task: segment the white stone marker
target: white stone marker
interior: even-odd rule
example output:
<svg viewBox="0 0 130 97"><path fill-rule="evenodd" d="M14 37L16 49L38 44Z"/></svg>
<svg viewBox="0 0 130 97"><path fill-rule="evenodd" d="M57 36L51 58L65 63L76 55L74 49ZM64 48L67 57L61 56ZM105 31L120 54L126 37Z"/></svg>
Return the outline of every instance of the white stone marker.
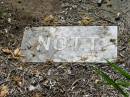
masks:
<svg viewBox="0 0 130 97"><path fill-rule="evenodd" d="M108 59L114 61L117 59L117 30L118 32L117 26L55 26L48 26L46 27L38 27L26 28L24 32L24 35L21 47L22 54L24 55L23 61L28 62L45 62L49 60L53 60L55 62L87 62L102 63L106 62L105 59Z"/></svg>

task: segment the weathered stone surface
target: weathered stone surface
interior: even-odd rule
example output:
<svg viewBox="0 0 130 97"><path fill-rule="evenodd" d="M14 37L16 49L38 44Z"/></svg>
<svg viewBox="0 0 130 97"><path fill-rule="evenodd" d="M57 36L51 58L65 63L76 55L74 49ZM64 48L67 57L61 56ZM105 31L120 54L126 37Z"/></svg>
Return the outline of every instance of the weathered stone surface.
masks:
<svg viewBox="0 0 130 97"><path fill-rule="evenodd" d="M117 56L117 26L59 26L55 27L53 26L49 26L47 27L40 27L26 28L25 30L23 39L21 47L22 52L25 57L24 56L23 61L28 62L45 62L48 60L52 60L55 62L99 62L97 63L105 62L105 59L116 60Z"/></svg>

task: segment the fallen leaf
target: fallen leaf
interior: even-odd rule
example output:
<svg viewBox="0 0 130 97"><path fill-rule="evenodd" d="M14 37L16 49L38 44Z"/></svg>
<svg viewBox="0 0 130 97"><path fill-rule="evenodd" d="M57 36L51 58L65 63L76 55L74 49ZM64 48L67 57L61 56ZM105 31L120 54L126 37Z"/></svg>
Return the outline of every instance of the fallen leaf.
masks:
<svg viewBox="0 0 130 97"><path fill-rule="evenodd" d="M13 52L11 50L7 48L3 48L2 51L2 52L7 54L11 54Z"/></svg>
<svg viewBox="0 0 130 97"><path fill-rule="evenodd" d="M48 15L50 16L46 16L44 19L44 21L47 25L50 24L55 24L56 20L57 21L55 17L52 15Z"/></svg>
<svg viewBox="0 0 130 97"><path fill-rule="evenodd" d="M24 55L22 55L21 51L18 47L17 50L16 48L12 54L12 58L17 60L21 58L22 57L24 57Z"/></svg>
<svg viewBox="0 0 130 97"><path fill-rule="evenodd" d="M83 17L81 21L78 22L82 25L88 25L93 22L93 19L89 17L85 16L87 17Z"/></svg>
<svg viewBox="0 0 130 97"><path fill-rule="evenodd" d="M22 77L18 76L13 76L12 79L16 84L16 85L21 86L22 84Z"/></svg>
<svg viewBox="0 0 130 97"><path fill-rule="evenodd" d="M4 97L7 96L7 95L9 91L8 86L3 85L0 89L0 97Z"/></svg>
<svg viewBox="0 0 130 97"><path fill-rule="evenodd" d="M21 52L19 48L18 48L14 50L14 56L21 56Z"/></svg>
<svg viewBox="0 0 130 97"><path fill-rule="evenodd" d="M4 49L1 49L3 53L10 55L9 58L13 59L17 59L15 60L20 59L20 57L25 57L21 54L21 50L18 48L17 48L13 51L7 48L2 48Z"/></svg>

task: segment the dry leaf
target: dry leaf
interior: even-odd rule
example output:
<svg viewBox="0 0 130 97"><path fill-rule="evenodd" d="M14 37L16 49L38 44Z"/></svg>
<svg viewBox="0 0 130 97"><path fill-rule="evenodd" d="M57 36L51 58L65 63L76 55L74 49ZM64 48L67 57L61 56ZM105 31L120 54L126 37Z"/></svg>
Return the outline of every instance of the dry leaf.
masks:
<svg viewBox="0 0 130 97"><path fill-rule="evenodd" d="M8 92L9 91L8 86L2 86L0 90L0 97L3 97L7 96Z"/></svg>
<svg viewBox="0 0 130 97"><path fill-rule="evenodd" d="M19 57L24 57L22 54L20 49L18 48L16 49L15 49L12 55L12 58L17 60L21 58Z"/></svg>
<svg viewBox="0 0 130 97"><path fill-rule="evenodd" d="M21 56L21 52L19 48L18 48L14 50L14 56Z"/></svg>
<svg viewBox="0 0 130 97"><path fill-rule="evenodd" d="M22 77L18 76L13 76L12 80L15 82L16 82L17 85L21 86L22 84Z"/></svg>
<svg viewBox="0 0 130 97"><path fill-rule="evenodd" d="M9 55L9 58L14 59L20 59L20 57L25 57L21 54L21 50L18 48L14 50L14 52L11 50L7 48L3 49L1 49L3 53L11 55L10 57Z"/></svg>
<svg viewBox="0 0 130 97"><path fill-rule="evenodd" d="M4 49L3 47L2 51L3 53L10 54L13 52L7 48Z"/></svg>
<svg viewBox="0 0 130 97"><path fill-rule="evenodd" d="M79 23L82 25L88 25L93 22L93 19L89 17L84 17Z"/></svg>
<svg viewBox="0 0 130 97"><path fill-rule="evenodd" d="M48 15L50 16L46 16L44 19L44 22L47 24L54 24L56 22L56 18L52 15Z"/></svg>

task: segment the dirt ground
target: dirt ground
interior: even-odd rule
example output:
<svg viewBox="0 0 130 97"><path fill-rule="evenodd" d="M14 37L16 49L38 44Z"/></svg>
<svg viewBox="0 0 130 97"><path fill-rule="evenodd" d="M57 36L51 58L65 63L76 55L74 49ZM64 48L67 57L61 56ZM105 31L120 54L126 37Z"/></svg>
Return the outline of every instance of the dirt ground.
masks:
<svg viewBox="0 0 130 97"><path fill-rule="evenodd" d="M130 57L130 34L129 30L130 30L129 24L130 16L130 0L102 0L105 1L101 4L97 4L97 0L0 0L0 60L0 90L4 86L4 91L7 97L122 97L119 92L113 89L113 88L103 84L100 80L101 80L94 72L90 64L84 63L85 64L77 63L55 63L51 62L41 63L23 63L18 59L14 58L9 54L3 52L2 50L7 48L11 51L13 51L20 47L23 35L24 29L25 27L40 26L51 26L49 25L57 26L66 25L64 26L77 25L83 25L87 26L94 25L116 25L119 27L118 40L118 58L117 63L129 71ZM120 79L119 75L114 72L105 64L96 64L105 70L109 73L113 79Z"/></svg>

